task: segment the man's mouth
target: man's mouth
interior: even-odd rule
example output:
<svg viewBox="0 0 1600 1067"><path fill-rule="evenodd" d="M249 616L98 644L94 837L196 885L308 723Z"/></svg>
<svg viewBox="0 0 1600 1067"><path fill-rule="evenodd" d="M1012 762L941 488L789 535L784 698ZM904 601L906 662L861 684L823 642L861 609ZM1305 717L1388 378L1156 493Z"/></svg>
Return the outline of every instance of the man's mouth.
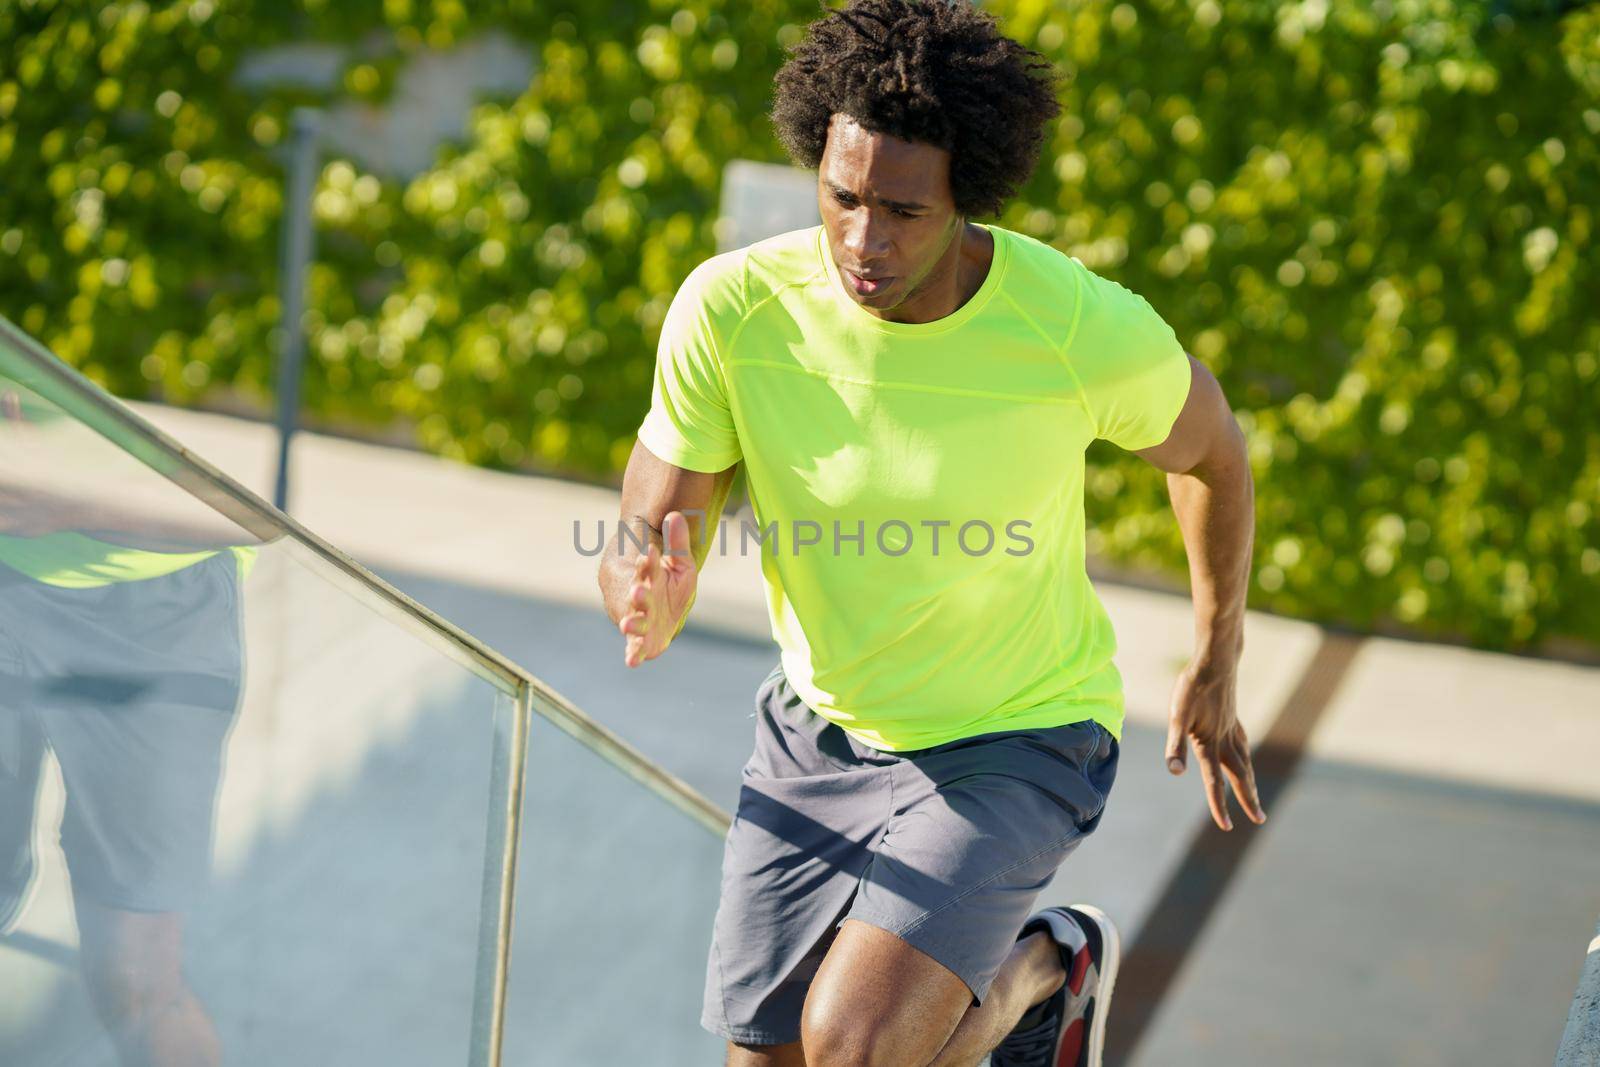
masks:
<svg viewBox="0 0 1600 1067"><path fill-rule="evenodd" d="M865 277L847 269L843 273L854 291L861 295L871 295L881 291L894 279L890 276L883 276Z"/></svg>

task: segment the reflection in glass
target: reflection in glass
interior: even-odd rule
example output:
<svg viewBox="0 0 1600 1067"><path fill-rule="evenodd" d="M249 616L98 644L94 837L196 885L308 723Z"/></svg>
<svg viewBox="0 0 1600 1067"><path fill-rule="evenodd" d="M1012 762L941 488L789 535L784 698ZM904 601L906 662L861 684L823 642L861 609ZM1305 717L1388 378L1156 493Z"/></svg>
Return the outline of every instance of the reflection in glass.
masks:
<svg viewBox="0 0 1600 1067"><path fill-rule="evenodd" d="M221 759L242 691L241 581L257 552L243 531L201 508L190 528L155 520L125 496L83 497L50 477L67 471L74 426L15 381L0 377L0 817L0 934L18 925L40 879L35 824L47 751L54 756L65 790L58 837L68 873L84 984L93 1008L125 1063L214 1064L221 1059L215 1027L182 973L184 918L206 885Z"/></svg>
<svg viewBox="0 0 1600 1067"><path fill-rule="evenodd" d="M498 999L496 963L507 821L519 785L507 772L519 681L366 576L149 432L68 371L14 338L0 320L0 1063L6 1067L377 1062L396 1065L486 1062Z"/></svg>
<svg viewBox="0 0 1600 1067"><path fill-rule="evenodd" d="M605 1036L628 1061L695 1062L718 1053L693 1020L725 816L504 659L407 599L147 426L0 319L0 1065L8 1067L236 1064L498 1065L503 1033L509 1062L584 1060L621 1003L639 1025L636 1037ZM527 827L518 823L526 751L538 779ZM511 900L519 900L513 1004L506 1006ZM514 883L517 841L531 849L530 872ZM535 707L543 718L530 744L527 719Z"/></svg>

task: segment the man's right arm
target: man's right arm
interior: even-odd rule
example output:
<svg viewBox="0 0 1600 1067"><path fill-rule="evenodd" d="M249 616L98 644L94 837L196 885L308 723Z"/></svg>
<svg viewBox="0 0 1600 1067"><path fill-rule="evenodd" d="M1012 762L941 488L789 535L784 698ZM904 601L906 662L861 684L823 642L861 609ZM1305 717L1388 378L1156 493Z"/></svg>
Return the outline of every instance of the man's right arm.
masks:
<svg viewBox="0 0 1600 1067"><path fill-rule="evenodd" d="M618 537L608 541L597 576L608 614L625 638L624 660L630 667L661 654L683 626L694 599L699 568L703 564L742 455L724 372L724 341L745 311L743 261L729 252L706 260L692 271L671 299L659 338L649 406L643 417L624 475ZM674 556L665 555L673 544L679 548Z"/></svg>
<svg viewBox="0 0 1600 1067"><path fill-rule="evenodd" d="M636 440L624 474L619 523L629 528L631 535L620 530L607 539L597 576L608 618L616 624L632 611L630 601L639 559L653 545L665 555L663 528L666 516L673 511L682 512L688 521L695 572L704 566L712 540L710 532L715 531L738 468L737 462L722 471L706 473L679 467L661 460ZM693 601L692 594L677 619L670 621L673 637L682 629Z"/></svg>

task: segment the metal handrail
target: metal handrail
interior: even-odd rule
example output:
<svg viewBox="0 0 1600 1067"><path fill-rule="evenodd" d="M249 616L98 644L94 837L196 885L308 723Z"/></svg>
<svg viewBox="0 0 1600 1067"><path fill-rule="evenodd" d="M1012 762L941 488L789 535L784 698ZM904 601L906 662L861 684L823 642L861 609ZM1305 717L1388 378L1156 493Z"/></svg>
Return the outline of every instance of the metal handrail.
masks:
<svg viewBox="0 0 1600 1067"><path fill-rule="evenodd" d="M496 708L490 811L481 914L493 917L493 926L482 925L470 1064L496 1067L500 1064L529 723L534 711L708 831L720 837L731 822L728 814L687 783L670 773L514 661L422 605L175 440L63 362L1 315L0 345L11 349L50 386L44 392L77 420L263 542L286 538L304 547L367 592L387 603L406 627L426 643L498 689L503 697Z"/></svg>
<svg viewBox="0 0 1600 1067"><path fill-rule="evenodd" d="M8 342L57 385L95 414L112 418L118 427L154 451L176 461L177 467L164 471L134 449L136 457L249 532L268 541L285 535L303 544L323 560L378 595L432 637L428 642L515 697L524 685L532 692L534 708L613 765L716 833L724 832L731 817L698 791L664 769L507 656L428 609L174 439L71 368L4 317L0 315L0 342ZM116 445L127 448L90 419L79 419Z"/></svg>

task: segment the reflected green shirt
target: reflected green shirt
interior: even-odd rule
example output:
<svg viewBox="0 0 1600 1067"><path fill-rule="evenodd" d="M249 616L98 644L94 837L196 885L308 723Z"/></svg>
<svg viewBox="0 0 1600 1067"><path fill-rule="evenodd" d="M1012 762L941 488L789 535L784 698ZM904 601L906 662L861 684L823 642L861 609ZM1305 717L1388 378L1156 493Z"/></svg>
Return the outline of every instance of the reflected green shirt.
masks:
<svg viewBox="0 0 1600 1067"><path fill-rule="evenodd" d="M759 548L770 624L789 683L813 710L879 750L915 750L986 732L1098 721L1120 739L1124 708L1113 627L1085 572L1084 449L1098 437L1135 450L1163 442L1188 396L1190 363L1174 333L1144 299L1041 241L995 226L991 268L977 293L950 316L921 325L889 322L871 315L848 296L818 225L713 257L693 270L671 303L659 342L651 403L637 435L652 454L679 467L710 473L743 460L757 525L711 545L712 554Z"/></svg>
<svg viewBox="0 0 1600 1067"><path fill-rule="evenodd" d="M164 576L209 558L222 550L207 550L189 553L173 553L134 548L102 541L74 532L64 531L33 537L0 536L0 562L38 581L63 588L82 589ZM227 549L237 555L240 578L247 576L255 560L258 546L238 546Z"/></svg>

